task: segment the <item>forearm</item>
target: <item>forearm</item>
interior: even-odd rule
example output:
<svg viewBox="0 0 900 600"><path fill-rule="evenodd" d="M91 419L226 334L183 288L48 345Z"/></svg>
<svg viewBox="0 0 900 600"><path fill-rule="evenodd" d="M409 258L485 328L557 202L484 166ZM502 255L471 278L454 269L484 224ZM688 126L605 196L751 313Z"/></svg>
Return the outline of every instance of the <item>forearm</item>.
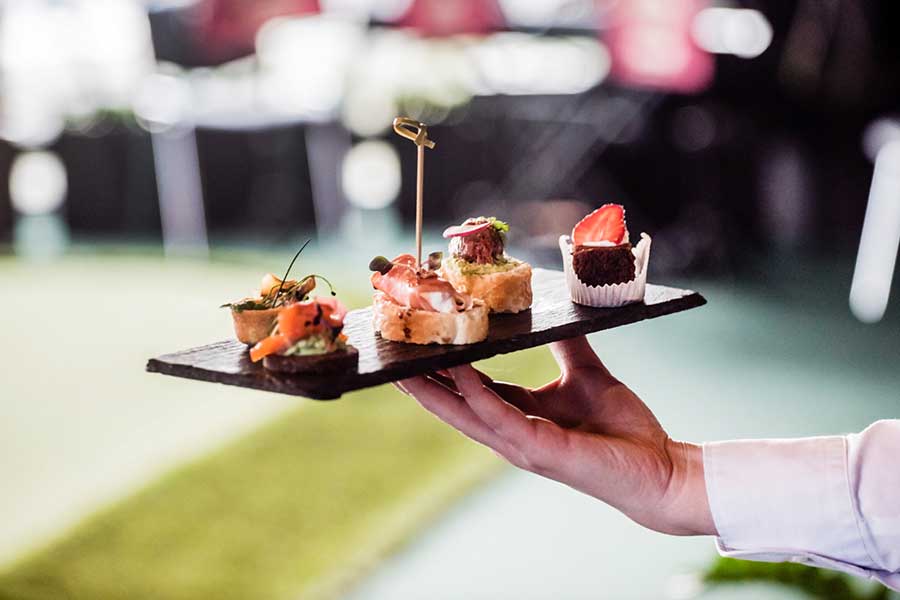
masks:
<svg viewBox="0 0 900 600"><path fill-rule="evenodd" d="M668 525L666 533L677 535L717 535L716 527L710 510L705 479L702 447L692 443L669 440L667 444L667 450L673 465L672 476L666 492L664 518Z"/></svg>
<svg viewBox="0 0 900 600"><path fill-rule="evenodd" d="M674 441L667 438L658 445L635 444L642 449L638 453L632 446L579 462L604 465L600 475L595 471L588 477L565 482L592 495L616 508L636 522L650 529L672 535L717 535L707 498L703 467L702 447L694 444ZM628 454L629 460L620 459Z"/></svg>

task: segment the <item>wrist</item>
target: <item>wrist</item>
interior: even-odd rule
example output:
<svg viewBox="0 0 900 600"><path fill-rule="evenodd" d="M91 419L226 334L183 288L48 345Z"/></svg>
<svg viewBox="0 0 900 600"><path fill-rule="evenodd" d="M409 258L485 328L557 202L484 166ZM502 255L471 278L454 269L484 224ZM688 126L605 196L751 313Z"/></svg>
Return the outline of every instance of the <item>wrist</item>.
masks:
<svg viewBox="0 0 900 600"><path fill-rule="evenodd" d="M666 515L670 533L677 535L718 535L711 512L706 488L702 447L693 443L675 441L670 439L667 442L667 452L672 462L672 472L665 495Z"/></svg>

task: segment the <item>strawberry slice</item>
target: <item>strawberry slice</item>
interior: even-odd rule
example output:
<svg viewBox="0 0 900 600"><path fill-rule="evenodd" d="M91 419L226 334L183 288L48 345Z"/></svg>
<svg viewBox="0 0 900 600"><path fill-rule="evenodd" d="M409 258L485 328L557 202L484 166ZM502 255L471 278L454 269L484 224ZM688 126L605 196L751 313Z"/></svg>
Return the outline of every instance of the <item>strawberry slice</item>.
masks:
<svg viewBox="0 0 900 600"><path fill-rule="evenodd" d="M442 234L444 238L463 237L471 235L484 230L494 225L489 221L482 223L465 225L457 225L449 227Z"/></svg>
<svg viewBox="0 0 900 600"><path fill-rule="evenodd" d="M623 206L616 204L607 204L592 212L576 224L572 232L572 244L579 245L594 242L609 242L615 245L621 244L624 240L626 235L625 212Z"/></svg>

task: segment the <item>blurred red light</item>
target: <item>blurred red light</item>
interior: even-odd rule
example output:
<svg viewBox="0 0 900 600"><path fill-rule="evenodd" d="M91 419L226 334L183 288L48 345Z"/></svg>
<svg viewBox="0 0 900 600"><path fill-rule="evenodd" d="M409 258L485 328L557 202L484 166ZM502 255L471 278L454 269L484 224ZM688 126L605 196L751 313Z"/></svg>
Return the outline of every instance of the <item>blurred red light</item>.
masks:
<svg viewBox="0 0 900 600"><path fill-rule="evenodd" d="M690 32L697 13L708 5L707 0L621 0L616 2L600 2L606 6L604 36L611 53L611 77L624 85L659 89L687 93L697 92L706 88L712 80L714 68L713 57L696 45Z"/></svg>
<svg viewBox="0 0 900 600"><path fill-rule="evenodd" d="M407 11L396 23L400 26L413 28L423 35L429 37L437 37L464 34L484 34L503 27L505 22L497 0L414 0Z"/></svg>

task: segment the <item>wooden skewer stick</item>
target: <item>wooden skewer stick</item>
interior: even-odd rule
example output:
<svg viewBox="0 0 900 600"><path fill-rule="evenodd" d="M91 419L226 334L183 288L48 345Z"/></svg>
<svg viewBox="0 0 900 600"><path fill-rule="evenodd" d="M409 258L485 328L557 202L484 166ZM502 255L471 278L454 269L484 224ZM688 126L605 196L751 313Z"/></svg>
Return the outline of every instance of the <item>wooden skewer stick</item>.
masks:
<svg viewBox="0 0 900 600"><path fill-rule="evenodd" d="M393 122L393 128L396 133L414 142L417 147L417 177L416 200L416 224L417 270L422 266L422 238L423 216L423 192L425 148L433 149L436 145L433 141L427 138L427 125L407 117L396 117Z"/></svg>

